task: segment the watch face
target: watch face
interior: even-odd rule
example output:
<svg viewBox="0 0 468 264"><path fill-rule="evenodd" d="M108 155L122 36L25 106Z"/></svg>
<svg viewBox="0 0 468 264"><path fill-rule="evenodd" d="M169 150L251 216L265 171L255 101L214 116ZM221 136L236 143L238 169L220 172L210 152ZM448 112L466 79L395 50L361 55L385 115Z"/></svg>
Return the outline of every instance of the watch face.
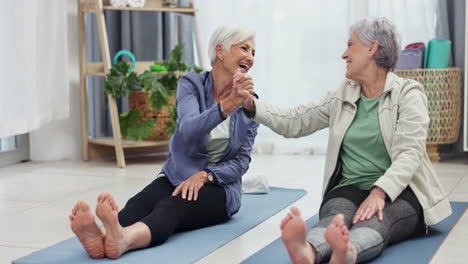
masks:
<svg viewBox="0 0 468 264"><path fill-rule="evenodd" d="M213 175L212 174L208 174L207 176L209 181L212 182L213 182Z"/></svg>

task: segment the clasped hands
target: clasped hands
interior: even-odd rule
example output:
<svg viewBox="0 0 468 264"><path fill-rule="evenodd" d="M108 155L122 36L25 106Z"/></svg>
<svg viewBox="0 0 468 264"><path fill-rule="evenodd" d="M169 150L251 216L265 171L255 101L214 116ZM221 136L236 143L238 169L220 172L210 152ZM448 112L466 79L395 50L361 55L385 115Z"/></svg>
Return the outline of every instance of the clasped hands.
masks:
<svg viewBox="0 0 468 264"><path fill-rule="evenodd" d="M237 108L241 106L249 110L253 110L254 105L253 100L253 96L255 93L254 88L254 84L251 76L247 75L248 74L238 72L233 75L232 88L231 92L227 98L223 102L223 108L228 110L229 113L233 111Z"/></svg>

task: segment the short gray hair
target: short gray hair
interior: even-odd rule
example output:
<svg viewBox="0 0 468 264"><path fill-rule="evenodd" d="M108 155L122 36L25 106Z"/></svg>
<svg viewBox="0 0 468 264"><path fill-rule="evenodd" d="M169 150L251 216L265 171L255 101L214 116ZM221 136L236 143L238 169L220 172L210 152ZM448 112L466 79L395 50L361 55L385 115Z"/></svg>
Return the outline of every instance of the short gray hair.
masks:
<svg viewBox="0 0 468 264"><path fill-rule="evenodd" d="M362 43L369 46L372 40L377 40L379 44L377 57L376 58L376 63L388 71L392 71L397 63L401 49L400 37L394 26L390 21L390 20L384 17L376 18L372 17L368 17L358 21L350 27L350 34L355 32Z"/></svg>
<svg viewBox="0 0 468 264"><path fill-rule="evenodd" d="M211 65L213 65L216 59L216 45L221 44L224 49L229 52L231 48L231 46L244 41L255 38L255 32L244 26L235 24L227 24L229 25L224 25L217 28L213 33L210 39L208 49L208 54L210 58Z"/></svg>

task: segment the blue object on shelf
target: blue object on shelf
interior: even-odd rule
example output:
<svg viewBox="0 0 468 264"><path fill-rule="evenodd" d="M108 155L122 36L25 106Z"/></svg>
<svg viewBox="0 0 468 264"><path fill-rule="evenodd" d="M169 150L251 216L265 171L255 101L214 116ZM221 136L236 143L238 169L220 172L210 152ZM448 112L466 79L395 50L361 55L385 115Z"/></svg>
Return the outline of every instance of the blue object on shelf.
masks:
<svg viewBox="0 0 468 264"><path fill-rule="evenodd" d="M136 61L135 57L133 53L127 50L120 50L120 51L116 53L113 59L113 64L116 64L118 60L119 57L123 55L126 55L130 57L132 63L128 71L128 73L132 72L133 68L134 69L136 62Z"/></svg>
<svg viewBox="0 0 468 264"><path fill-rule="evenodd" d="M421 68L423 68L425 65L426 53L427 55L425 44L422 42L415 42L417 43L412 43L407 45L405 48L406 49L414 48L419 49L421 50L422 54L422 64Z"/></svg>
<svg viewBox="0 0 468 264"><path fill-rule="evenodd" d="M451 51L451 41L444 39L433 39L428 42L427 49L427 54L425 62L426 62L425 68L448 68Z"/></svg>
<svg viewBox="0 0 468 264"><path fill-rule="evenodd" d="M424 57L422 50L418 48L408 48L404 50L403 50L395 67L397 69L415 69L422 68L423 66L423 55Z"/></svg>

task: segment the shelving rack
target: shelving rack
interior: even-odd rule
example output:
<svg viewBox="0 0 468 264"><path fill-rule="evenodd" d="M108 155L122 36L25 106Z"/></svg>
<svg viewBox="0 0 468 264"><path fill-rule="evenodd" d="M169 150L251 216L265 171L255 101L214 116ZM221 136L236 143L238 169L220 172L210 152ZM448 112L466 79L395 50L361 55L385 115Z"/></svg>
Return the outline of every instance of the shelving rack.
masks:
<svg viewBox="0 0 468 264"><path fill-rule="evenodd" d="M89 138L88 131L88 123L87 76L105 76L110 72L111 64L111 58L109 50L109 45L105 19L104 10L119 10L159 12L171 12L186 15L194 16L194 32L199 63L203 69L205 66L202 51L197 15L197 10L194 6L194 0L189 7L166 7L162 5L161 0L146 0L144 7L139 8L129 7L115 7L111 6L108 0L78 0L79 49L80 63L80 87L81 109L81 136L82 160L90 160L108 157L116 157L118 167L123 168L126 166L125 155L164 152L168 150L168 145L169 141L137 141L122 139L119 121L119 115L115 98L111 96L107 96L111 120L113 137L97 138ZM87 62L86 55L85 13L95 13L99 35L100 48L103 62ZM141 73L149 68L153 61L137 61L134 72ZM175 30L178 31L179 17L175 15ZM178 42L176 31L176 44Z"/></svg>

